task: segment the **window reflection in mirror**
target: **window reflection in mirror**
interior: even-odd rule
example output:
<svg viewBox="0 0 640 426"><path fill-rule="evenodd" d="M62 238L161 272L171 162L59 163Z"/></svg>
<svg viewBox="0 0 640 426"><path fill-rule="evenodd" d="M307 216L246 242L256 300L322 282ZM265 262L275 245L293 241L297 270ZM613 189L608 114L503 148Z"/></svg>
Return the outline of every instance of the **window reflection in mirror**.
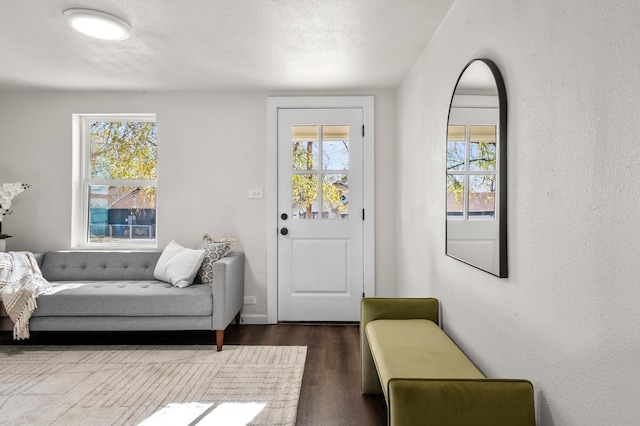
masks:
<svg viewBox="0 0 640 426"><path fill-rule="evenodd" d="M446 211L447 227L446 254L499 277L507 277L506 244L506 129L506 98L502 79L496 65L487 60L476 60L469 63L459 78L451 102L447 133L446 168Z"/></svg>

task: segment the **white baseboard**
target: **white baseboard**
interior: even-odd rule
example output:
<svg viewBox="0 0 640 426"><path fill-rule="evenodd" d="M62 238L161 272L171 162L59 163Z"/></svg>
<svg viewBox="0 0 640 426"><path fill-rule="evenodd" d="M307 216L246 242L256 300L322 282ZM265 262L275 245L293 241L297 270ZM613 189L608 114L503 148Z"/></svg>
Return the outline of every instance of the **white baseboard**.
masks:
<svg viewBox="0 0 640 426"><path fill-rule="evenodd" d="M241 317L241 324L262 325L266 325L267 323L267 315L265 314L242 314Z"/></svg>

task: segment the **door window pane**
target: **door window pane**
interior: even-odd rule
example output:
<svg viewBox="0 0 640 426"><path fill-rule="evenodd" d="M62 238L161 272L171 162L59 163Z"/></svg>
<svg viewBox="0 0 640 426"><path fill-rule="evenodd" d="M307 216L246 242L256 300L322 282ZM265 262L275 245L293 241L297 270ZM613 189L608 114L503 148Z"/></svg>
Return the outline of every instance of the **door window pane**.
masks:
<svg viewBox="0 0 640 426"><path fill-rule="evenodd" d="M294 173L292 177L292 219L349 219L348 200L349 176L347 172L349 168L349 125L300 125L292 127L292 169Z"/></svg>
<svg viewBox="0 0 640 426"><path fill-rule="evenodd" d="M322 131L323 141L341 141L349 139L349 125L322 125Z"/></svg>
<svg viewBox="0 0 640 426"><path fill-rule="evenodd" d="M470 175L469 178L469 220L478 219L495 219L495 197L496 175Z"/></svg>
<svg viewBox="0 0 640 426"><path fill-rule="evenodd" d="M492 171L496 170L496 126L480 125L472 125L470 128L470 138L469 169L475 171L483 170Z"/></svg>
<svg viewBox="0 0 640 426"><path fill-rule="evenodd" d="M447 143L447 170L465 170L466 148L466 126L453 125L448 126Z"/></svg>
<svg viewBox="0 0 640 426"><path fill-rule="evenodd" d="M323 170L349 170L349 143L347 139L343 141L323 141Z"/></svg>
<svg viewBox="0 0 640 426"><path fill-rule="evenodd" d="M470 125L469 128L470 136L469 140L475 142L485 142L496 143L496 125Z"/></svg>
<svg viewBox="0 0 640 426"><path fill-rule="evenodd" d="M294 174L292 177L292 203L293 219L311 219L316 218L318 214L318 210L316 201L318 200L318 179L317 175L311 174Z"/></svg>
<svg viewBox="0 0 640 426"><path fill-rule="evenodd" d="M318 168L319 149L318 138L318 126L293 126L292 131L293 138L292 143L292 169L301 171L308 170L317 170Z"/></svg>
<svg viewBox="0 0 640 426"><path fill-rule="evenodd" d="M492 171L496 170L496 143L480 142L470 142L470 152L469 169L473 171Z"/></svg>
<svg viewBox="0 0 640 426"><path fill-rule="evenodd" d="M464 205L464 175L447 175L447 219L463 219Z"/></svg>
<svg viewBox="0 0 640 426"><path fill-rule="evenodd" d="M447 142L447 170L465 170L465 156L466 142Z"/></svg>
<svg viewBox="0 0 640 426"><path fill-rule="evenodd" d="M348 174L327 174L323 176L323 218L328 219L349 219L349 211L348 207L349 203L349 189Z"/></svg>
<svg viewBox="0 0 640 426"><path fill-rule="evenodd" d="M349 170L349 126L343 125L322 125L323 155L323 170Z"/></svg>

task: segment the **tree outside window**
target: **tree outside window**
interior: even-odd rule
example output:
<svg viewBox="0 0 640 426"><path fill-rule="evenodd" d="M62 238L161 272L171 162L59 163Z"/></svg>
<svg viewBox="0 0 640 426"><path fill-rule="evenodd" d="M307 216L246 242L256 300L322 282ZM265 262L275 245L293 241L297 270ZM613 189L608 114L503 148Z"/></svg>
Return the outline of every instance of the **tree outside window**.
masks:
<svg viewBox="0 0 640 426"><path fill-rule="evenodd" d="M87 209L88 225L86 231L86 241L90 244L156 244L157 152L157 138L155 117L84 117L84 130L85 148L87 153L84 182L85 190L88 198Z"/></svg>

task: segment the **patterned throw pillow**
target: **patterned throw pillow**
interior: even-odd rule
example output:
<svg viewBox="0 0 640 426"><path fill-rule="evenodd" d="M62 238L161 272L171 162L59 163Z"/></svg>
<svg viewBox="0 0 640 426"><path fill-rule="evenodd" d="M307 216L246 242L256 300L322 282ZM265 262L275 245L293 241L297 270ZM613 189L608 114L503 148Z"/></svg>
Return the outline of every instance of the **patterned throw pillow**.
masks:
<svg viewBox="0 0 640 426"><path fill-rule="evenodd" d="M199 248L200 250L204 250L205 254L201 267L198 272L197 276L200 282L213 285L213 263L227 255L235 245L235 239L231 238L213 239L210 235L205 234Z"/></svg>

